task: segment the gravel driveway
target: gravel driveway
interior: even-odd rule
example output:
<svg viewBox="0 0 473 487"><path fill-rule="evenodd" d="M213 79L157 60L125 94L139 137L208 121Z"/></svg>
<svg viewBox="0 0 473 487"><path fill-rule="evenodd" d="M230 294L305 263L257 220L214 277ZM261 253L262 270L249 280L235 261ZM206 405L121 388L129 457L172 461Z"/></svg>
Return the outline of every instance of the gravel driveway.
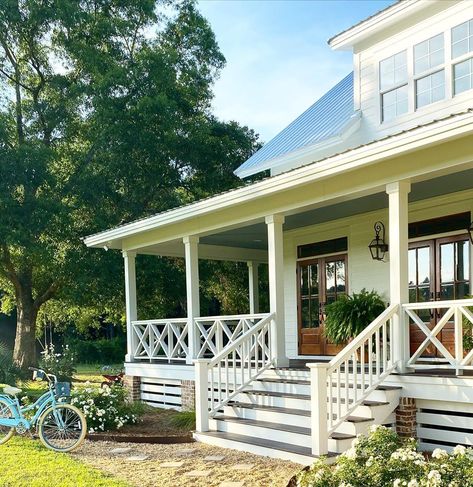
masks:
<svg viewBox="0 0 473 487"><path fill-rule="evenodd" d="M219 448L200 443L181 444L177 445L137 444L86 441L82 447L71 455L89 465L109 473L138 487L179 487L183 486L202 487L270 487L285 487L290 478L301 469L301 466L290 462L258 456L233 450Z"/></svg>

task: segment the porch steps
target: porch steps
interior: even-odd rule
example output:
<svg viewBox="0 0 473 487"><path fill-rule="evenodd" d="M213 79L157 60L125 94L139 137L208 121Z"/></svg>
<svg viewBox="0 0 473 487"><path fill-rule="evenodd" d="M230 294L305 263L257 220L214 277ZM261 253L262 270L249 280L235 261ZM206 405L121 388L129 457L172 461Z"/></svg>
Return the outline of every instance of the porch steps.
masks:
<svg viewBox="0 0 473 487"><path fill-rule="evenodd" d="M279 369L272 369L267 371L214 416L209 423L210 432L193 434L197 440L215 445L293 461L307 465L312 463L315 458L311 452L311 407L309 370ZM337 429L329 436L330 459L347 450L358 434L367 432L372 424L391 424L393 411L399 403L401 387L381 385L369 395ZM354 390L353 385L340 384L344 404L346 395L352 397Z"/></svg>

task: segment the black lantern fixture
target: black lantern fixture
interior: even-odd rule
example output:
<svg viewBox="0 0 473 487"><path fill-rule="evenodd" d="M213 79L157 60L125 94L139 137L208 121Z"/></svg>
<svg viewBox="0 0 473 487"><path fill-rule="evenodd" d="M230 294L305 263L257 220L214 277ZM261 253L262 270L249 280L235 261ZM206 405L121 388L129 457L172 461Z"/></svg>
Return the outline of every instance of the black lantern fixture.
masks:
<svg viewBox="0 0 473 487"><path fill-rule="evenodd" d="M470 240L473 245L473 221L472 221L469 228L468 229Z"/></svg>
<svg viewBox="0 0 473 487"><path fill-rule="evenodd" d="M385 225L379 221L374 224L375 238L370 242L369 247L370 252L373 260L383 261L386 254L388 250L388 245L385 241Z"/></svg>

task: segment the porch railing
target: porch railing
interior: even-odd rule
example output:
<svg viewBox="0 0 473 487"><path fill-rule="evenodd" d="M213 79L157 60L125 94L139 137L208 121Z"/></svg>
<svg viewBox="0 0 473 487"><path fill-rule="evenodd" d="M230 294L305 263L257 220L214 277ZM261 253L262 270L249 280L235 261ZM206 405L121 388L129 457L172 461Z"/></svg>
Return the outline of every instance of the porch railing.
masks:
<svg viewBox="0 0 473 487"><path fill-rule="evenodd" d="M132 356L134 360L163 361L171 362L186 361L191 363L194 358L213 358L225 348L269 316L268 314L246 314L242 315L217 316L196 318L192 321L186 318L172 319L143 320L132 322ZM191 352L189 323L192 323L196 345L194 356L190 356Z"/></svg>
<svg viewBox="0 0 473 487"><path fill-rule="evenodd" d="M473 349L470 345L466 351L464 343L469 334L469 343L473 342L472 330L473 326L473 299L439 301L403 304L402 308L407 318L405 321L407 325L421 331L423 339L420 345L414 352L409 354L406 366L414 369L431 368L433 362L437 368L448 368L455 369L457 375L466 369L473 369ZM453 347L449 349L438 336L442 331L451 334ZM427 323L433 322L432 329ZM425 357L426 350L429 356ZM451 330L446 330L447 325Z"/></svg>
<svg viewBox="0 0 473 487"><path fill-rule="evenodd" d="M323 455L328 453L328 438L387 376L393 371L397 364L393 357L393 352L395 345L394 318L399 314L399 306L391 305L337 355L328 363L317 363L308 365L311 370L312 430L312 450L315 455Z"/></svg>
<svg viewBox="0 0 473 487"><path fill-rule="evenodd" d="M208 431L210 418L233 399L260 375L274 364L274 359L271 349L271 336L274 318L274 314L267 314L224 348L221 352L211 359L199 359L195 361L196 369L196 427L199 432Z"/></svg>

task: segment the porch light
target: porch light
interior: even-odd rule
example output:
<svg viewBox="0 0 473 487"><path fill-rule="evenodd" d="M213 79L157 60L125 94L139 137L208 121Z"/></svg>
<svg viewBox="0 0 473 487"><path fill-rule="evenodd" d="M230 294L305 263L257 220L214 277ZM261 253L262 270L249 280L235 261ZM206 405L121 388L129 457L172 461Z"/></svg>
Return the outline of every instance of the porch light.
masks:
<svg viewBox="0 0 473 487"><path fill-rule="evenodd" d="M468 229L469 234L471 243L473 244L473 221L472 221L469 228Z"/></svg>
<svg viewBox="0 0 473 487"><path fill-rule="evenodd" d="M385 241L385 225L379 221L374 224L375 238L370 242L369 247L370 252L373 260L383 261L386 253L388 250L388 245Z"/></svg>

